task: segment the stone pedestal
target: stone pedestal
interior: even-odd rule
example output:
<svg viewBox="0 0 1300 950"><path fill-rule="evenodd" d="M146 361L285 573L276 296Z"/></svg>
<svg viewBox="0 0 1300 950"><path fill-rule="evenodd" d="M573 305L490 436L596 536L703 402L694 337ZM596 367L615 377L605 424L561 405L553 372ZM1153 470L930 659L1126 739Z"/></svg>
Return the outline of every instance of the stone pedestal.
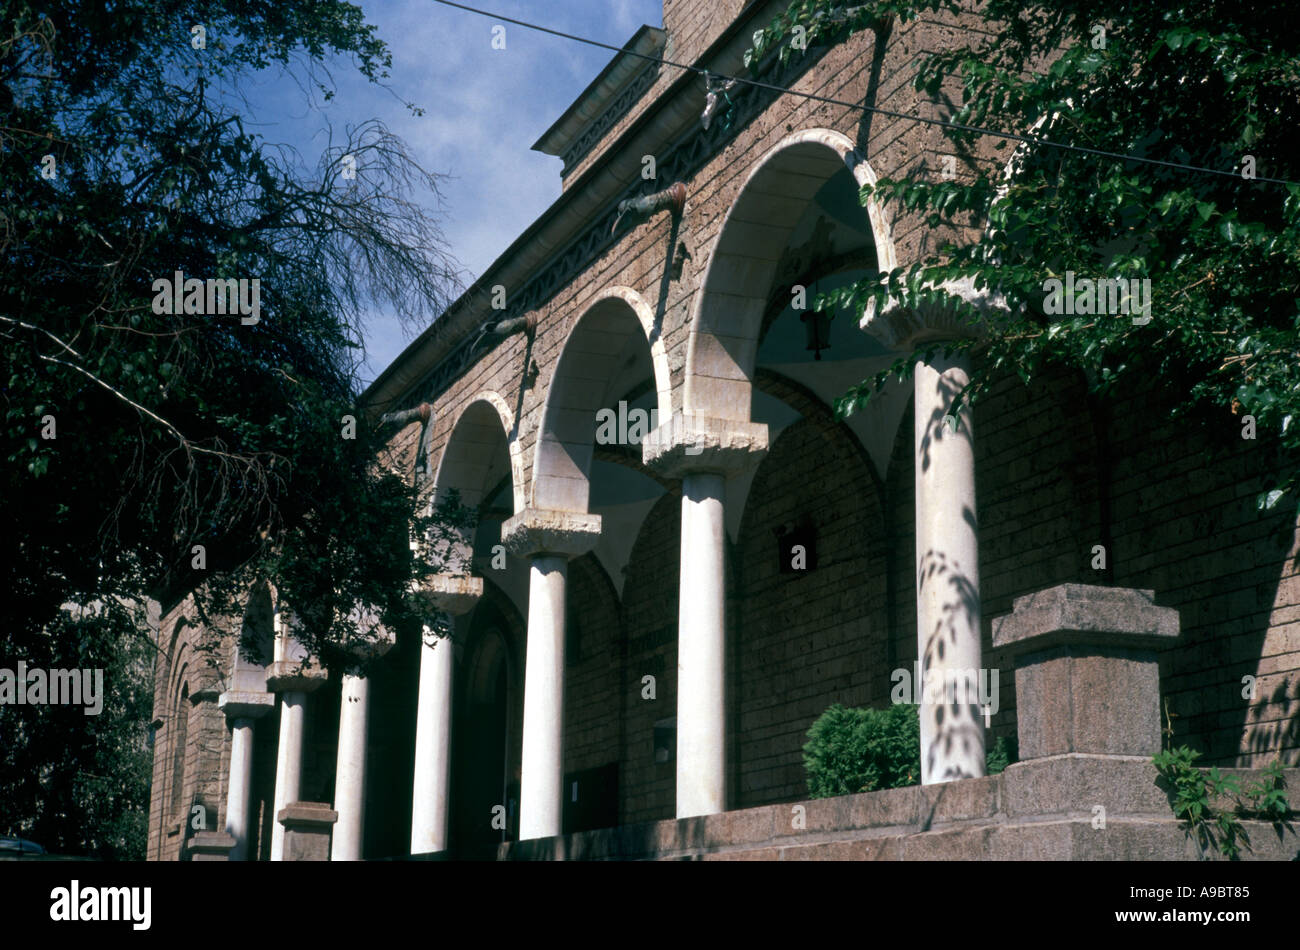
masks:
<svg viewBox="0 0 1300 950"><path fill-rule="evenodd" d="M644 463L665 475L682 480L681 544L680 548L676 815L681 818L724 812L727 806L726 767L725 519L724 514L726 477L756 464L767 449L767 425L714 419L679 412L647 436L642 449Z"/></svg>
<svg viewBox="0 0 1300 950"><path fill-rule="evenodd" d="M600 536L600 516L585 513L527 509L502 524L502 542L515 554L531 558L525 677L523 738L520 802L520 838L555 836L561 832L562 808L565 639L567 560L591 550Z"/></svg>
<svg viewBox="0 0 1300 950"><path fill-rule="evenodd" d="M1154 591L1072 584L1064 584L1015 599L1013 613L993 621L993 647L1010 649L1016 658L1016 694L1020 761L1072 753L1108 756L1149 757L1161 750L1158 651L1173 642L1181 629L1177 610L1154 605Z"/></svg>
<svg viewBox="0 0 1300 950"><path fill-rule="evenodd" d="M281 861L329 861L331 830L339 815L325 803L307 802L292 802L277 813L277 823L283 830L283 854Z"/></svg>
<svg viewBox="0 0 1300 950"><path fill-rule="evenodd" d="M237 844L235 837L224 832L202 831L193 835L185 845L189 861L233 861L232 854Z"/></svg>
<svg viewBox="0 0 1300 950"><path fill-rule="evenodd" d="M411 854L424 854L443 851L447 848L449 805L450 747L454 643L449 639L432 639L430 628L425 626L421 654L414 771L411 842ZM468 613L483 595L482 578L437 575L426 579L419 588L431 610L454 616Z"/></svg>

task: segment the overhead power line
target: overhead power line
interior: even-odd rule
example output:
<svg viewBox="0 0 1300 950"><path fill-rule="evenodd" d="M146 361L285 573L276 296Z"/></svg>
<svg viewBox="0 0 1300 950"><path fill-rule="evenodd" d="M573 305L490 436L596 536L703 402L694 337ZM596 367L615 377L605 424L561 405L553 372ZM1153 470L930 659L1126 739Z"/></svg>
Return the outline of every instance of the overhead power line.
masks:
<svg viewBox="0 0 1300 950"><path fill-rule="evenodd" d="M484 10L450 0L432 0L439 4L572 41L632 56L703 76L707 79L739 83L813 101L921 124L1100 157L1238 179L1240 171L1218 169L1053 141L1049 139L1008 132L928 117L910 115L896 111L790 89L759 80L721 75L699 66L674 62L663 58ZM1244 181L1289 185L1294 183L1284 179L1259 176Z"/></svg>

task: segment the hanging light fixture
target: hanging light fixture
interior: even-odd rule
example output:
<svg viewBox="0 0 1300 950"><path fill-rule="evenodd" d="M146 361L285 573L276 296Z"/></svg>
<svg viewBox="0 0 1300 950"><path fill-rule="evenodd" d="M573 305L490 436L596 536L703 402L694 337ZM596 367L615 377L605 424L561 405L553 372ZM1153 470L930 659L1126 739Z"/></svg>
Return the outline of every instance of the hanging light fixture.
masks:
<svg viewBox="0 0 1300 950"><path fill-rule="evenodd" d="M830 347L829 332L832 315L818 311L806 310L801 315L800 319L804 323L806 332L806 350L814 351L814 359L820 361L820 351ZM814 281L812 296L816 297L819 281Z"/></svg>

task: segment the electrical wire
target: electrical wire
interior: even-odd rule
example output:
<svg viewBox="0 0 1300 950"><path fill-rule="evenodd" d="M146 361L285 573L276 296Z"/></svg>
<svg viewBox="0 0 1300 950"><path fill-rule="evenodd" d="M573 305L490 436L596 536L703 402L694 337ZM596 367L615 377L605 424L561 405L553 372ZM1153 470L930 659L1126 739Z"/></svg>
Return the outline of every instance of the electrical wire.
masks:
<svg viewBox="0 0 1300 950"><path fill-rule="evenodd" d="M1238 179L1240 172L1193 165L1059 142L934 118L910 115L895 111L794 90L758 80L720 75L702 67L680 63L510 17L494 13L449 0L432 0L439 4L561 38L643 59L704 76L708 80L739 83L813 101L907 121L1028 144L1131 162ZM1288 185L1296 184L1284 179L1259 176L1243 181Z"/></svg>

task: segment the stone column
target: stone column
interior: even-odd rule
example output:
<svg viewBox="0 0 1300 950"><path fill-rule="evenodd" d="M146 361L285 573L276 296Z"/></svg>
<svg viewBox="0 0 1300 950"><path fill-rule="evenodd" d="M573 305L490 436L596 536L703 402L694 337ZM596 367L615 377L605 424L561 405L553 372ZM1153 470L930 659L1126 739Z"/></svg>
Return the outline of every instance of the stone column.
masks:
<svg viewBox="0 0 1300 950"><path fill-rule="evenodd" d="M219 697L218 706L225 714L232 730L231 752L227 799L225 832L234 842L229 853L229 861L247 861L248 854L254 721L269 712L274 705L274 695L263 691L252 692L228 691Z"/></svg>
<svg viewBox="0 0 1300 950"><path fill-rule="evenodd" d="M952 404L970 377L967 353L943 354L944 343L978 337L990 316L1008 312L1005 299L965 279L927 288L945 293L947 298L911 306L892 301L879 312L869 306L859 325L895 352L906 353L927 345L935 347L914 365L915 484L917 583L917 620L922 784L985 775L984 723L978 683L998 672L981 673L982 665L978 544L972 421L968 406L954 414Z"/></svg>
<svg viewBox="0 0 1300 950"><path fill-rule="evenodd" d="M368 724L370 681L365 675L345 673L342 680L334 804L337 820L333 833L330 856L333 861L361 860L364 831ZM384 630L381 636L365 650L359 661L370 660L381 656L390 649L394 641L392 634Z"/></svg>
<svg viewBox="0 0 1300 950"><path fill-rule="evenodd" d="M726 477L756 463L767 448L767 425L719 420L676 412L671 419L648 435L642 446L644 462L669 477L682 479L682 512L679 599L676 816L680 818L719 813L726 809L726 601L724 500Z"/></svg>
<svg viewBox="0 0 1300 950"><path fill-rule="evenodd" d="M450 754L454 644L450 638L435 638L430 627L424 626L421 654L414 771L411 843L411 854L420 854L444 851L448 845ZM452 617L468 613L483 595L482 578L436 575L425 580L419 589L431 609L444 612L449 626Z"/></svg>
<svg viewBox="0 0 1300 950"><path fill-rule="evenodd" d="M502 524L502 542L515 554L531 558L525 682L520 814L520 839L558 836L562 830L562 809L566 583L568 558L589 552L599 538L601 518L594 514L532 509L527 509Z"/></svg>
<svg viewBox="0 0 1300 950"><path fill-rule="evenodd" d="M290 804L298 801L300 795L302 755L304 735L306 697L325 683L325 673L315 664L305 666L300 660L277 660L267 669L267 687L279 695L281 715L273 812L277 817ZM270 860L277 861L284 859L284 827L278 820L273 824Z"/></svg>
<svg viewBox="0 0 1300 950"><path fill-rule="evenodd" d="M368 731L369 678L345 673L342 680L334 808L338 815L333 834L330 857L334 861L352 861L361 860L364 828L364 806L366 782L366 743Z"/></svg>
<svg viewBox="0 0 1300 950"><path fill-rule="evenodd" d="M917 569L917 632L923 691L920 722L922 785L985 775L984 726L978 693L982 664L977 522L972 423L968 406L954 413L952 403L970 378L967 357L936 355L931 361L918 360L914 368L915 455L915 526Z"/></svg>

